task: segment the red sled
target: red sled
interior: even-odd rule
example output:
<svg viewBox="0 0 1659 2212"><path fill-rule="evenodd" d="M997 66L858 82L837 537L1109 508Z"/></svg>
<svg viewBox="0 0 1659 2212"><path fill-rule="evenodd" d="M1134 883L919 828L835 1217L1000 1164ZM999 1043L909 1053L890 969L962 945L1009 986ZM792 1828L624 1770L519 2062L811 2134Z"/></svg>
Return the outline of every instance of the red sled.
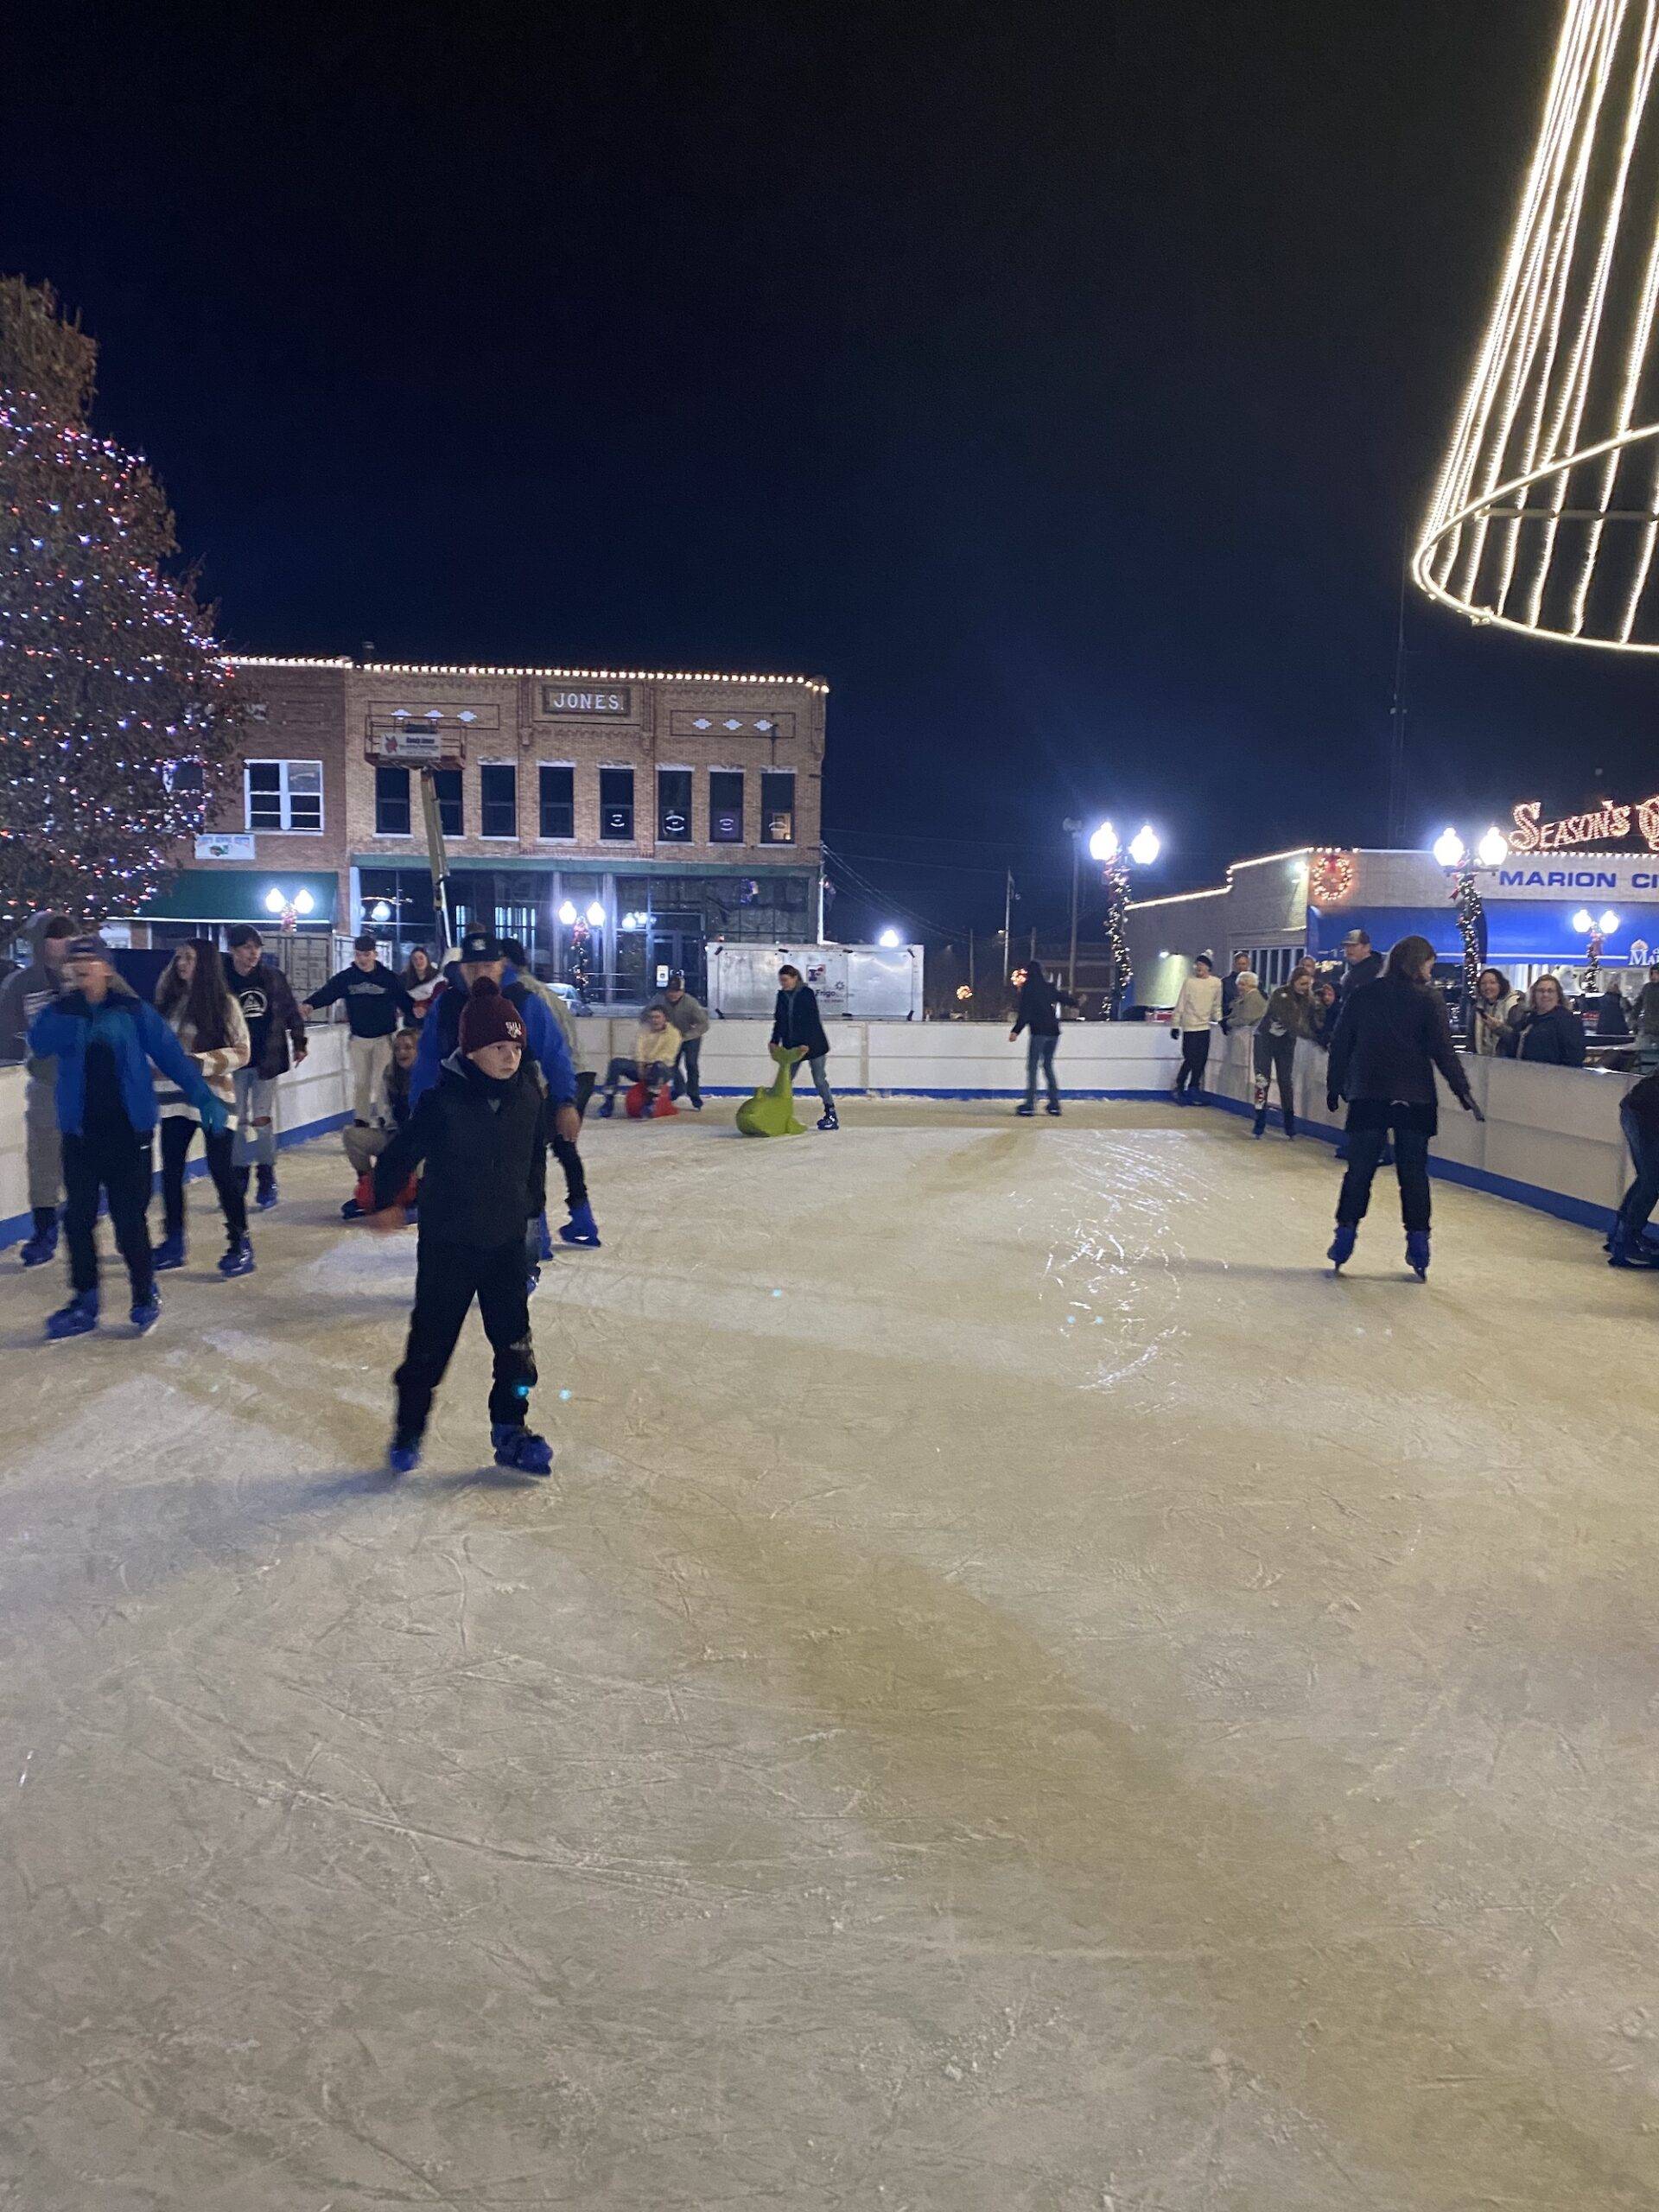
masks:
<svg viewBox="0 0 1659 2212"><path fill-rule="evenodd" d="M625 1095L625 1108L628 1117L636 1120L645 1117L647 1094L643 1082L635 1082ZM679 1109L673 1101L667 1084L658 1087L649 1118L663 1118L677 1116Z"/></svg>
<svg viewBox="0 0 1659 2212"><path fill-rule="evenodd" d="M364 1216L376 1211L372 1173L365 1173L359 1179L355 1194L356 1201ZM418 1174L411 1174L405 1185L393 1203L399 1206L407 1207L416 1203L418 1191Z"/></svg>

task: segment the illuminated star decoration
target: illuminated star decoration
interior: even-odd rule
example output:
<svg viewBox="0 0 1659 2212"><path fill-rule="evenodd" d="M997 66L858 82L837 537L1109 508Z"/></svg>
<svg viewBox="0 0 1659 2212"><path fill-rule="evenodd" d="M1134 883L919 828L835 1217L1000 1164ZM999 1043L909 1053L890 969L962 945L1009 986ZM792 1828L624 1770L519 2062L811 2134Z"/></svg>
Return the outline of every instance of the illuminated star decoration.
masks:
<svg viewBox="0 0 1659 2212"><path fill-rule="evenodd" d="M1592 647L1659 653L1659 604L1648 596L1659 532L1659 435L1652 354L1659 292L1659 209L1652 187L1659 127L1651 101L1659 60L1659 0L1567 0L1540 129L1492 312L1411 567L1417 584L1431 596L1480 622Z"/></svg>

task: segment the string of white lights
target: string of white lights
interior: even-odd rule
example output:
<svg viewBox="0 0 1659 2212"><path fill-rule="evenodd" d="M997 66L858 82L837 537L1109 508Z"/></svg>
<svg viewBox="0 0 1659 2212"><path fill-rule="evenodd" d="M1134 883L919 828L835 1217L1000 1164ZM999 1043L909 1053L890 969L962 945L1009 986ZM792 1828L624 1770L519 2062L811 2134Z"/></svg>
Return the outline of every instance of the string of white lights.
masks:
<svg viewBox="0 0 1659 2212"><path fill-rule="evenodd" d="M1659 423L1643 420L1659 324L1659 208L1653 180L1659 164L1659 0L1566 0L1535 148L1520 196L1497 290L1411 563L1414 582L1430 596L1481 622L1589 646L1659 652L1659 628L1647 592L1659 563L1659 447L1645 476L1625 460L1630 447L1659 439Z"/></svg>

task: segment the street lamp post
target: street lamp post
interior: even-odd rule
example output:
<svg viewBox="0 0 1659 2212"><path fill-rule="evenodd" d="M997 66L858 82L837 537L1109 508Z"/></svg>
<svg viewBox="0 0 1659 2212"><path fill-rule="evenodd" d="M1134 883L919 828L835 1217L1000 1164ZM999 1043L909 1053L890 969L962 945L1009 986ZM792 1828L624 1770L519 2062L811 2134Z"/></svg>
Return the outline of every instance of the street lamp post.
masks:
<svg viewBox="0 0 1659 2212"><path fill-rule="evenodd" d="M1465 1005L1472 1005L1479 970L1485 958L1485 922L1484 905L1476 879L1475 867L1497 868L1509 854L1508 838L1495 826L1487 829L1472 851L1456 830L1448 824L1431 849L1437 863L1454 874L1452 894L1462 940Z"/></svg>
<svg viewBox="0 0 1659 2212"><path fill-rule="evenodd" d="M1572 924L1574 931L1586 938L1586 960L1584 987L1586 995L1595 992L1599 985L1600 961L1605 938L1618 927L1619 917L1612 909L1605 910L1599 918L1592 916L1587 909L1581 908L1573 916Z"/></svg>
<svg viewBox="0 0 1659 2212"><path fill-rule="evenodd" d="M1159 838L1148 825L1143 827L1123 849L1112 823L1104 820L1090 838L1090 855L1102 865L1107 896L1107 936L1113 971L1109 1003L1109 1019L1118 1021L1135 972L1128 950L1125 922L1128 902L1129 864L1148 868L1155 862L1161 849Z"/></svg>
<svg viewBox="0 0 1659 2212"><path fill-rule="evenodd" d="M1078 925L1078 914L1081 838L1084 825L1080 820L1067 817L1064 825L1071 840L1072 855L1071 890L1070 938L1067 989L1075 995Z"/></svg>

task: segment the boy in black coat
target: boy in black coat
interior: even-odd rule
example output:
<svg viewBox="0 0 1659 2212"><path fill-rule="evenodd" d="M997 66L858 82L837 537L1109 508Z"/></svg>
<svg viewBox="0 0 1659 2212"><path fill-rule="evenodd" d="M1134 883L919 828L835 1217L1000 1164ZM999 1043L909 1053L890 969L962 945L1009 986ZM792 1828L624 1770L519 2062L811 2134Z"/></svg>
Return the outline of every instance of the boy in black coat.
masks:
<svg viewBox="0 0 1659 2212"><path fill-rule="evenodd" d="M394 1377L398 1402L388 1466L401 1474L417 1465L426 1419L475 1294L495 1359L489 1407L494 1462L525 1473L547 1474L552 1464L550 1446L526 1427L528 1396L536 1381L524 1260L525 1225L543 1210L547 1135L545 1094L524 1055L526 1029L517 1008L486 976L474 983L461 1016L458 1050L443 1063L440 1078L375 1163L373 1227L391 1231L405 1218L394 1200L423 1161L416 1296L404 1362Z"/></svg>

